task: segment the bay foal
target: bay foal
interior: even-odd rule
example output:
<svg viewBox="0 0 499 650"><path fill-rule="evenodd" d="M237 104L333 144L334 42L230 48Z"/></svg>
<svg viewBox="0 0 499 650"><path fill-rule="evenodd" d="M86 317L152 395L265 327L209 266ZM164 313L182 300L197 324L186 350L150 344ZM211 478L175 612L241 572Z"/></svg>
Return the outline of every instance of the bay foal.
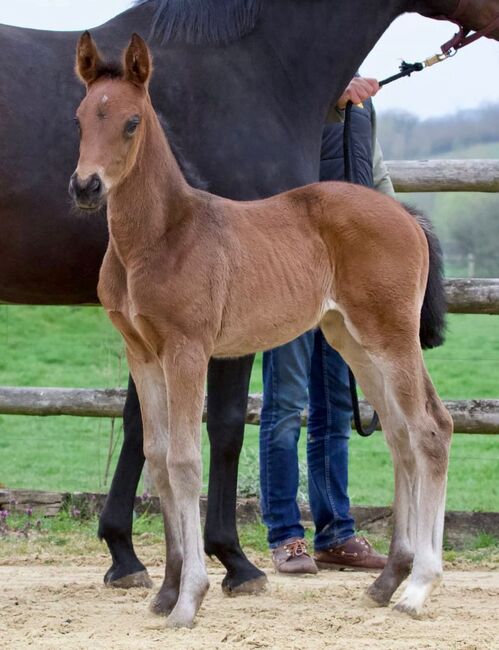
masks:
<svg viewBox="0 0 499 650"><path fill-rule="evenodd" d="M139 36L133 35L121 66L104 63L90 35L86 32L78 42L76 68L88 91L76 113L81 135L79 163L70 183L70 191L80 208L95 209L107 198L110 240L100 273L98 292L101 302L125 341L130 369L137 386L144 424L144 447L162 503L168 556L164 582L152 605L154 611L168 614L169 626L190 626L208 588L200 530L199 499L201 484L200 433L206 375L209 357L236 357L283 344L316 325L352 367L368 399L378 412L393 456L395 471L394 529L387 567L367 592L375 604L386 604L412 567L411 578L396 608L417 615L442 574L441 552L448 453L452 424L424 368L419 339L439 338L442 314L431 309L428 282L438 283L429 248L433 239L399 203L372 191L342 183L318 183L259 201L235 202L190 187L182 176L150 101L147 89L152 67L148 48Z"/></svg>

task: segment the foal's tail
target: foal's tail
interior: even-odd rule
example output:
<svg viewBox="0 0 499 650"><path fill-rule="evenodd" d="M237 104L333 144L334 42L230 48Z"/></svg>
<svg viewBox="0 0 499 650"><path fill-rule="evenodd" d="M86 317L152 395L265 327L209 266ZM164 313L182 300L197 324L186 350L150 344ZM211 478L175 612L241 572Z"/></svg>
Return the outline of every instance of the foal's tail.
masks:
<svg viewBox="0 0 499 650"><path fill-rule="evenodd" d="M421 312L420 329L420 341L423 349L438 347L443 344L446 322L447 304L443 280L443 255L440 243L435 233L429 218L419 212L414 208L406 205L405 207L411 215L415 218L425 234L429 250L429 273Z"/></svg>

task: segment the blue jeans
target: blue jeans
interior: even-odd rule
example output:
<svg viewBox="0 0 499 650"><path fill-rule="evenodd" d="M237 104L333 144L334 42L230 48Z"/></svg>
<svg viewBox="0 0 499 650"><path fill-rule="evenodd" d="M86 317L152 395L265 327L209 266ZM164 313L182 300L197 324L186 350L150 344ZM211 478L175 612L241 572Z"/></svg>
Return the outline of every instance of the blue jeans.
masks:
<svg viewBox="0 0 499 650"><path fill-rule="evenodd" d="M306 333L287 344L265 353L263 357L264 394L261 420L260 443L260 475L262 516L268 530L269 545L273 549L290 537L303 537L304 532L296 499L298 487L298 441L300 433L300 415L307 402L307 386L309 406L307 452L310 507L315 525L314 549L320 550L340 545L355 534L348 494L348 447L352 411L348 380L348 368L338 353L328 345L319 329Z"/></svg>

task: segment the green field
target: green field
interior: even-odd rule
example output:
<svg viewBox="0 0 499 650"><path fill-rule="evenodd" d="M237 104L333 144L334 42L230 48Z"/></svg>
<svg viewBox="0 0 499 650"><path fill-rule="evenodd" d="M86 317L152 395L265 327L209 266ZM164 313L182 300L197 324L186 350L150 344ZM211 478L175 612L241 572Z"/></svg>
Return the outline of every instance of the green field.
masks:
<svg viewBox="0 0 499 650"><path fill-rule="evenodd" d="M126 384L127 372L121 342L99 308L0 306L0 384L22 386L112 387ZM107 470L110 442L111 420L93 418L0 416L0 484L10 487L50 490L106 490L113 464ZM499 398L499 317L464 315L449 317L448 341L444 347L426 354L429 368L440 394L446 398ZM448 509L477 510L499 510L499 437L455 435L453 444L449 483ZM353 504L389 505L392 495L391 462L381 434L365 440L353 434L351 445L350 492ZM241 466L240 491L257 492L258 428L248 425ZM261 391L261 365L257 360L250 385L253 392ZM121 434L121 421L115 421L115 448ZM204 437L205 478L207 469L208 447ZM304 435L299 450L304 460ZM304 495L307 487L303 484L301 490Z"/></svg>

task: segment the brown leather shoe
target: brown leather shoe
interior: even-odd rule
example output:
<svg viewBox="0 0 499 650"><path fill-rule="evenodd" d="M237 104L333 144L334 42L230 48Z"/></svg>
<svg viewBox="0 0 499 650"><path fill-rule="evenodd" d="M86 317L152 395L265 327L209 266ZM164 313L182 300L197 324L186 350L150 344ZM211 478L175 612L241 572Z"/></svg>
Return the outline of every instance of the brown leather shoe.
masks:
<svg viewBox="0 0 499 650"><path fill-rule="evenodd" d="M315 554L315 559L317 566L321 569L340 570L363 571L378 571L383 569L386 564L387 557L379 554L375 551L369 542L363 537L352 537L341 545L336 547L318 551Z"/></svg>
<svg viewBox="0 0 499 650"><path fill-rule="evenodd" d="M276 572L290 575L299 574L316 574L318 570L313 558L308 554L306 544L303 538L294 537L287 539L284 543L272 550L272 559Z"/></svg>

